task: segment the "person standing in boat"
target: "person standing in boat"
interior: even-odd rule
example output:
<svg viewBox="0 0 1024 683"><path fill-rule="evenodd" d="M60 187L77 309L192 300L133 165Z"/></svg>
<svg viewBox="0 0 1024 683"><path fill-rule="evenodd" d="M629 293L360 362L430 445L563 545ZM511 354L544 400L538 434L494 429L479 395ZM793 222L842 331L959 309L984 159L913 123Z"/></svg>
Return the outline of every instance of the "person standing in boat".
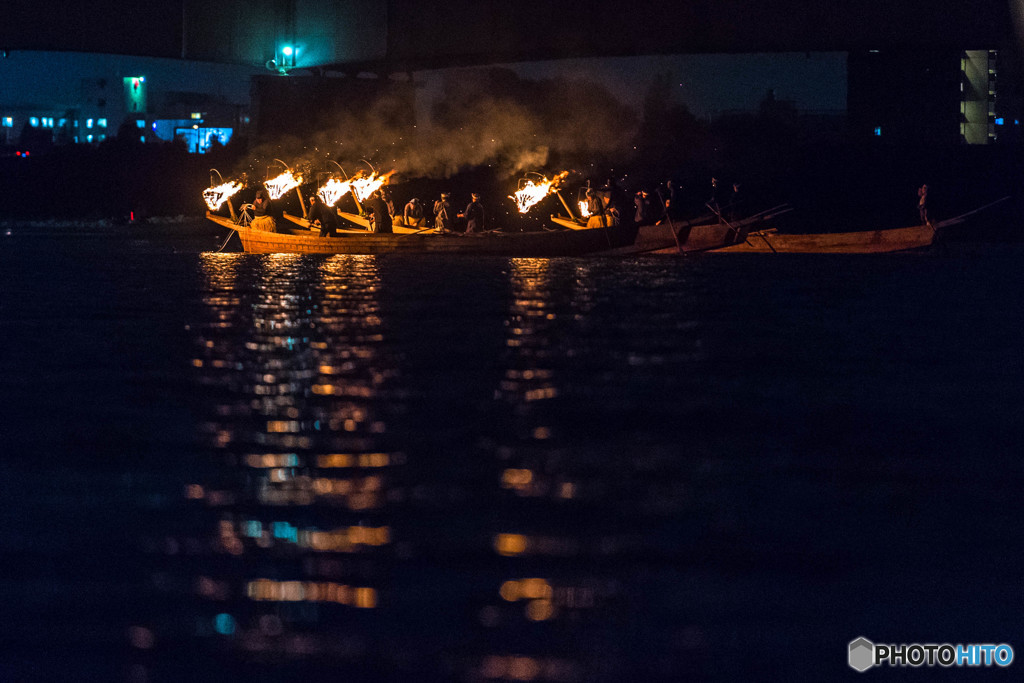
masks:
<svg viewBox="0 0 1024 683"><path fill-rule="evenodd" d="M657 222L661 216L660 205L656 201L647 188L643 188L634 196L634 202L635 210L634 221L636 225L651 225Z"/></svg>
<svg viewBox="0 0 1024 683"><path fill-rule="evenodd" d="M450 194L442 191L440 199L435 201L433 209L435 220L434 224L436 229L441 232L444 232L452 230L454 223L451 212Z"/></svg>
<svg viewBox="0 0 1024 683"><path fill-rule="evenodd" d="M318 195L314 194L309 197L309 205L307 217L311 227L320 227L319 236L323 237L327 236L332 237L337 237L336 229L338 221L337 211L334 208L329 206L320 199Z"/></svg>
<svg viewBox="0 0 1024 683"><path fill-rule="evenodd" d="M466 219L466 234L484 232L485 218L485 210L480 200L481 196L477 193L471 193L471 201L467 206L465 210L459 217Z"/></svg>
<svg viewBox="0 0 1024 683"><path fill-rule="evenodd" d="M928 215L927 202L928 188L927 184L923 184L918 190L918 205L920 220L922 225L930 225L930 221Z"/></svg>
<svg viewBox="0 0 1024 683"><path fill-rule="evenodd" d="M386 204L381 195L380 189L373 192L363 205L370 218L371 230L377 233L393 233L392 220Z"/></svg>
<svg viewBox="0 0 1024 683"><path fill-rule="evenodd" d="M272 203L267 189L261 188L257 192L252 204L253 208L253 219L250 227L254 230L272 232L276 232L276 221L272 211Z"/></svg>
<svg viewBox="0 0 1024 683"><path fill-rule="evenodd" d="M665 216L670 219L679 217L679 209L676 196L677 192L677 188L676 183L670 179L665 182L665 190L662 196L665 208Z"/></svg>
<svg viewBox="0 0 1024 683"><path fill-rule="evenodd" d="M711 183L712 191L711 196L706 205L711 211L717 215L720 215L720 207L718 199L718 179L715 177L711 177Z"/></svg>
<svg viewBox="0 0 1024 683"><path fill-rule="evenodd" d="M389 186L384 185L379 190L381 198L384 202L387 208L387 212L393 220L395 216L395 207Z"/></svg>
<svg viewBox="0 0 1024 683"><path fill-rule="evenodd" d="M423 225L423 217L424 215L423 208L418 198L414 197L404 206L403 216L405 225L411 227L419 227Z"/></svg>

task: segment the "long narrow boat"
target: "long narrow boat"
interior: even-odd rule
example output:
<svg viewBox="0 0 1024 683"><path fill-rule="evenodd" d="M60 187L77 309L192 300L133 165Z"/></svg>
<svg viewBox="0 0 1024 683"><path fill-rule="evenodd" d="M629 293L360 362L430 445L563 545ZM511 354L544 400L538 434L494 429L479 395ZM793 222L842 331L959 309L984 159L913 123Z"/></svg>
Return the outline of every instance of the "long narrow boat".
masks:
<svg viewBox="0 0 1024 683"><path fill-rule="evenodd" d="M710 250L714 253L879 253L914 250L932 246L937 230L947 224L943 222L932 225L923 225L900 228L836 233L808 234L780 234L774 229L762 230L749 233L745 240L732 245Z"/></svg>
<svg viewBox="0 0 1024 683"><path fill-rule="evenodd" d="M386 234L364 232L346 232L334 237L320 237L311 230L279 224L277 232L256 231L247 225L235 223L230 217L222 216L208 211L205 217L217 224L235 231L241 240L244 251L251 253L353 254L424 253L493 255L531 257L575 256L603 251L623 244L631 236L615 228L600 228L580 230L559 230L517 233L490 232L478 234L446 233L432 233Z"/></svg>
<svg viewBox="0 0 1024 683"><path fill-rule="evenodd" d="M751 230L778 216L792 210L788 205L783 204L735 221L725 221L719 214L709 213L687 220L666 220L654 225L644 225L636 229L636 237L632 243L608 251L607 255L670 254L682 254L712 250L742 242Z"/></svg>
<svg viewBox="0 0 1024 683"><path fill-rule="evenodd" d="M900 228L836 233L802 234L785 234L772 230L761 230L748 233L743 241L710 251L714 253L829 253L862 254L908 251L923 249L932 246L940 229L963 223L973 216L1008 199L1005 197L961 215L935 223Z"/></svg>
<svg viewBox="0 0 1024 683"><path fill-rule="evenodd" d="M319 232L319 228L311 226L308 219L293 215L286 212L282 216L287 220L302 228ZM365 227L359 227L354 224L350 226L343 226L337 227L335 231L340 234L366 234L370 232L368 220ZM397 225L392 227L395 234L406 234L434 232L433 227L413 228Z"/></svg>

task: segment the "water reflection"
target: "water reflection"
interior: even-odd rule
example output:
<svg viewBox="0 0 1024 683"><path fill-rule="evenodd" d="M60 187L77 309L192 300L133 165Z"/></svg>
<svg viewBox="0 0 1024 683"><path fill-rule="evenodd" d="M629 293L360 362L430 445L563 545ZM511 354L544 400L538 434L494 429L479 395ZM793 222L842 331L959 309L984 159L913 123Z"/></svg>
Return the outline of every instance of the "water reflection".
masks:
<svg viewBox="0 0 1024 683"><path fill-rule="evenodd" d="M467 299L457 287L420 292L396 262L361 256L308 257L205 254L202 258L202 314L188 325L193 340L192 379L203 394L203 431L209 456L183 489L183 512L174 532L152 541L153 584L181 601L166 621L136 626L131 641L140 653L153 650L184 656L190 647L211 648L224 671L242 676L287 677L298 664L306 677L330 679L340 668L367 679L558 681L617 680L637 663L636 651L651 635L650 629L635 630L639 610L628 579L629 554L647 551L641 520L646 511L678 492L679 478L669 472L657 485L635 479L637 462L650 458L648 447L604 438L607 414L581 393L580 377L593 375L612 388L632 365L609 351L616 331L591 328L602 266L584 262L516 259L481 266L489 279L497 266L506 276L501 288ZM134 678L168 673L166 663L152 671L141 658ZM460 351L459 339L472 339L472 350Z"/></svg>
<svg viewBox="0 0 1024 683"><path fill-rule="evenodd" d="M391 473L406 457L383 443L395 401L391 391L398 378L398 363L383 342L379 271L373 257L335 257L317 261L279 254L255 259L241 255L203 254L202 259L204 319L189 325L195 341L194 378L205 394L209 417L204 424L211 459L204 471L183 489L195 524L191 534L163 539L153 551L189 557L179 568L154 573L155 583L174 583L191 594L194 634L207 646L236 653L221 663L229 671L275 671L274 659L349 661L363 657L370 645L356 615L379 609L392 533L386 510L398 491L392 487ZM141 649L159 642L160 627L141 627L136 638ZM136 678L145 676L146 668L135 670Z"/></svg>

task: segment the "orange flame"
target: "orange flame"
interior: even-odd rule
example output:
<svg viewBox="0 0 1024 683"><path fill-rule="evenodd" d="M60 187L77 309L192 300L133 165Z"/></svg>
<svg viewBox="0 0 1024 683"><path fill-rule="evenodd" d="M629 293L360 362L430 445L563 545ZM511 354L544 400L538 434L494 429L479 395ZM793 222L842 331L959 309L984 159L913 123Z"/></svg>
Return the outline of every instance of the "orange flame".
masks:
<svg viewBox="0 0 1024 683"><path fill-rule="evenodd" d="M360 202L363 201L387 182L395 170L393 170L381 175L375 172L367 176L360 175L348 181L355 196Z"/></svg>
<svg viewBox="0 0 1024 683"><path fill-rule="evenodd" d="M523 187L515 193L513 198L516 202L520 212L525 214L532 207L557 188L560 183L568 176L569 172L564 171L550 180L543 176L539 183L534 183L534 180L527 179Z"/></svg>
<svg viewBox="0 0 1024 683"><path fill-rule="evenodd" d="M264 184L273 200L278 199L290 190L298 186L302 181L302 177L294 175L291 171L287 171L274 178L266 181L265 180Z"/></svg>
<svg viewBox="0 0 1024 683"><path fill-rule="evenodd" d="M352 190L352 186L351 181L342 181L332 177L319 189L318 194L327 206L334 206L340 199L343 196Z"/></svg>
<svg viewBox="0 0 1024 683"><path fill-rule="evenodd" d="M220 185L208 188L203 191L203 197L206 204L211 211L215 211L219 209L226 200L242 189L243 185L235 181L231 181Z"/></svg>

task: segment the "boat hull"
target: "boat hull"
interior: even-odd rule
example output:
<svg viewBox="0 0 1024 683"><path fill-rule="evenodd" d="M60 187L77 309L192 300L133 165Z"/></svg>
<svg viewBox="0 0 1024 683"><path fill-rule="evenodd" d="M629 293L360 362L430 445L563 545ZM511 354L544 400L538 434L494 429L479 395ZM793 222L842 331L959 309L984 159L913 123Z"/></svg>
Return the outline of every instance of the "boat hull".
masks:
<svg viewBox="0 0 1024 683"><path fill-rule="evenodd" d="M934 243L936 231L933 226L923 225L911 227L856 232L813 234L781 234L769 231L750 233L743 242L712 250L713 253L880 253L914 250L929 247Z"/></svg>
<svg viewBox="0 0 1024 683"><path fill-rule="evenodd" d="M530 257L549 257L582 255L602 251L619 245L622 239L616 229L597 229L518 233L493 232L478 234L406 234L348 233L333 237L320 237L310 231L299 228L278 232L257 231L245 226L233 224L232 219L207 212L207 218L221 226L235 230L240 237L244 251L254 253L335 254L370 254L415 253L494 255Z"/></svg>

